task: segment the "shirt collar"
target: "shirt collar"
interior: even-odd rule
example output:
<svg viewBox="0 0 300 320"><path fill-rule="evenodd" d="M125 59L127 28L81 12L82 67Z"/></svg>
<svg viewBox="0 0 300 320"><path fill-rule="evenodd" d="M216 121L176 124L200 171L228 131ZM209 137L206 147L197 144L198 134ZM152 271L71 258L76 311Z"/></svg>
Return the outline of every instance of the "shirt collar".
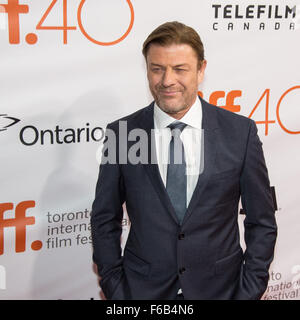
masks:
<svg viewBox="0 0 300 320"><path fill-rule="evenodd" d="M194 128L201 129L202 127L202 105L201 100L197 97L195 102L185 115L180 119L180 121ZM160 109L156 103L154 105L154 122L157 129L160 129L165 128L170 124L176 120L176 119L172 117Z"/></svg>

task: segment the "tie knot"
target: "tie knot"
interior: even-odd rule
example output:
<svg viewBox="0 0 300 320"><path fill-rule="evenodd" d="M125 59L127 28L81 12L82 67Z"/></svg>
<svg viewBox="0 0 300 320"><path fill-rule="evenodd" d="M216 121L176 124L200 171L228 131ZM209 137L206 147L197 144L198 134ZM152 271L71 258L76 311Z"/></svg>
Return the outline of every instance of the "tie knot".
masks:
<svg viewBox="0 0 300 320"><path fill-rule="evenodd" d="M171 129L171 132L174 137L175 136L179 136L183 130L186 126L187 124L184 123L179 121L176 121L167 126Z"/></svg>

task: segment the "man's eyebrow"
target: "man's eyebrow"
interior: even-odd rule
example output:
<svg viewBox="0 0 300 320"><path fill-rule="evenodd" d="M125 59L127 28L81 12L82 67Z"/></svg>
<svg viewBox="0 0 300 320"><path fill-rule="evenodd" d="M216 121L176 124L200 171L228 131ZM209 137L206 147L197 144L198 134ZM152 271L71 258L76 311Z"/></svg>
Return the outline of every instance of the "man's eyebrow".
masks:
<svg viewBox="0 0 300 320"><path fill-rule="evenodd" d="M185 63L181 63L183 64L179 64L172 67L174 68L183 67L189 67L189 64ZM151 66L165 67L161 65L156 63L150 63Z"/></svg>
<svg viewBox="0 0 300 320"><path fill-rule="evenodd" d="M189 64L185 63L181 64L179 64L174 66L175 68L182 67L189 67Z"/></svg>
<svg viewBox="0 0 300 320"><path fill-rule="evenodd" d="M162 65L154 63L150 63L151 67L152 66L164 67Z"/></svg>

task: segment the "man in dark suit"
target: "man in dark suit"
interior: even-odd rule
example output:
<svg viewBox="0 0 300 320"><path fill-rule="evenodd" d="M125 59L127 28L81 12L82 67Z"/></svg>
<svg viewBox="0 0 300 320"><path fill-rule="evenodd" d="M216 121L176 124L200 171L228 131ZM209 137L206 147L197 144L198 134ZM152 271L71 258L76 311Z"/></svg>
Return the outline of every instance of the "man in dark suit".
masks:
<svg viewBox="0 0 300 320"><path fill-rule="evenodd" d="M160 26L149 35L144 44L143 53L146 59L149 86L155 101L148 106L132 114L107 125L107 132L91 218L94 258L101 279L100 284L107 299L259 299L266 289L269 275L268 270L273 257L277 232L270 186L261 143L257 135L257 129L254 121L209 104L198 96L198 86L203 78L206 65L202 43L198 34L192 28L177 22L170 22ZM123 256L120 243L124 201L131 222L131 226ZM245 253L241 248L238 221L238 210L240 198L246 215L244 222ZM123 143L121 139L135 133ZM138 135L140 143L131 138Z"/></svg>

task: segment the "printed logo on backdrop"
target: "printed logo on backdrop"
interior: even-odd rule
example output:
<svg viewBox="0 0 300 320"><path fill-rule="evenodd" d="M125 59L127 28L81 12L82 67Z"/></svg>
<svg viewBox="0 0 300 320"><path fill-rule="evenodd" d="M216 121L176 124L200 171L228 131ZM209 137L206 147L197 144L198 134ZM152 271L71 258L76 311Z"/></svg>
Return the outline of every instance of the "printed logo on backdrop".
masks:
<svg viewBox="0 0 300 320"><path fill-rule="evenodd" d="M47 221L45 228L39 228L46 231L42 236L42 240L35 240L30 243L31 250L38 251L43 248L47 250L77 246L81 246L87 244L91 244L90 223L90 218L91 212L85 208L84 210L72 211L60 213L56 213L46 212L43 221ZM16 204L8 202L6 203L0 203L0 256L6 253L4 248L14 248L14 253L22 253L28 250L28 242L30 238L30 233L37 222L34 215L34 209L36 205L35 201L31 200L27 200ZM14 229L15 236L13 240L4 233L5 229ZM28 215L28 211L30 211L30 216ZM14 243L7 243L7 241L12 242ZM28 230L30 231L28 238Z"/></svg>
<svg viewBox="0 0 300 320"><path fill-rule="evenodd" d="M255 105L251 107L251 112L247 116L255 121L257 125L263 125L266 137L269 133L270 126L278 125L285 133L294 135L296 134L300 134L300 128L292 128L283 115L286 108L289 107L289 114L292 115L294 110L294 112L298 112L298 107L300 99L300 86L298 85L290 88L281 93L279 98L273 106L270 102L270 98L273 93L270 88L265 89L262 93L258 92L258 93ZM209 96L204 96L203 92L199 91L199 95L210 103L230 111L245 114L243 106L241 104L240 100L245 94L240 90L233 90L226 92L222 90L212 92ZM297 100L296 104L292 105L286 102L289 98ZM262 109L263 118L257 118L256 115ZM270 119L270 114L276 112L276 117ZM293 116L290 118L293 119Z"/></svg>
<svg viewBox="0 0 300 320"><path fill-rule="evenodd" d="M67 128L57 125L52 128L39 128L33 125L24 126L20 131L19 135L19 139L22 144L26 146L43 145L50 145L56 144L60 145L65 144L71 144L85 142L98 142L102 140L104 136L104 131L102 127L90 127L90 123L86 123L84 127L76 128Z"/></svg>
<svg viewBox="0 0 300 320"><path fill-rule="evenodd" d="M50 31L62 34L63 44L68 44L68 36L70 32L81 32L85 39L94 44L104 46L110 46L118 44L126 38L132 30L134 22L134 9L130 0L118 0L118 2L109 0L73 0L49 0L47 6L41 6L48 1L34 1L35 11L37 10L36 6L39 5L40 17L32 17L32 25L30 30L24 30L22 15L31 15L32 11L33 2L28 0L7 0L7 3L1 3L5 0L0 1L0 30L8 30L8 40L9 44L14 45L20 44L25 40L27 44L32 45L37 44L39 39L46 35L45 31ZM110 37L115 37L114 39L104 40L100 39L99 30L107 30L111 33ZM113 30L111 22L107 25L103 25L102 20L108 21L114 21L115 25L117 24L118 30ZM70 18L76 21L76 25L69 23ZM55 16L56 25L51 24ZM99 16L103 19L99 21ZM89 21L93 21L92 26ZM105 13L108 9L109 13ZM116 32L117 36L113 36Z"/></svg>
<svg viewBox="0 0 300 320"><path fill-rule="evenodd" d="M21 128L19 134L19 140L23 145L28 146L41 145L66 144L70 144L86 142L98 142L102 140L104 136L104 131L102 127L95 126L93 127L88 123L86 123L85 126L77 128L71 127L67 128L60 125L56 125L51 128L41 128L37 126L33 125L27 125ZM6 114L0 114L0 132L5 131L9 128L18 123L22 121L21 120Z"/></svg>
<svg viewBox="0 0 300 320"><path fill-rule="evenodd" d="M10 127L16 124L21 120L13 117L11 117L6 114L0 114L0 131L4 131L8 129Z"/></svg>
<svg viewBox="0 0 300 320"><path fill-rule="evenodd" d="M262 298L262 300L300 300L300 265L295 265L290 268L290 273L285 273L277 271L275 273L273 270L269 272L270 276L267 289Z"/></svg>
<svg viewBox="0 0 300 320"><path fill-rule="evenodd" d="M15 232L15 252L18 253L26 251L26 239L27 227L35 224L35 216L27 216L26 213L29 209L35 208L35 201L29 200L31 201L23 201L18 203L15 207L13 203L0 203L0 255L4 254L4 245L5 241L4 236L4 229L9 228L14 228ZM31 250L40 250L43 244L40 240L36 240L31 243ZM5 212L11 212L12 210L15 216L10 218L5 218Z"/></svg>
<svg viewBox="0 0 300 320"><path fill-rule="evenodd" d="M283 1L279 4L275 4L271 1L253 4L253 1L248 1L245 3L241 3L234 1L227 1L223 3L220 1L216 1L211 5L212 21L212 30L217 31L276 31L280 30L291 31L299 30L300 24L300 3L293 3L287 4Z"/></svg>

